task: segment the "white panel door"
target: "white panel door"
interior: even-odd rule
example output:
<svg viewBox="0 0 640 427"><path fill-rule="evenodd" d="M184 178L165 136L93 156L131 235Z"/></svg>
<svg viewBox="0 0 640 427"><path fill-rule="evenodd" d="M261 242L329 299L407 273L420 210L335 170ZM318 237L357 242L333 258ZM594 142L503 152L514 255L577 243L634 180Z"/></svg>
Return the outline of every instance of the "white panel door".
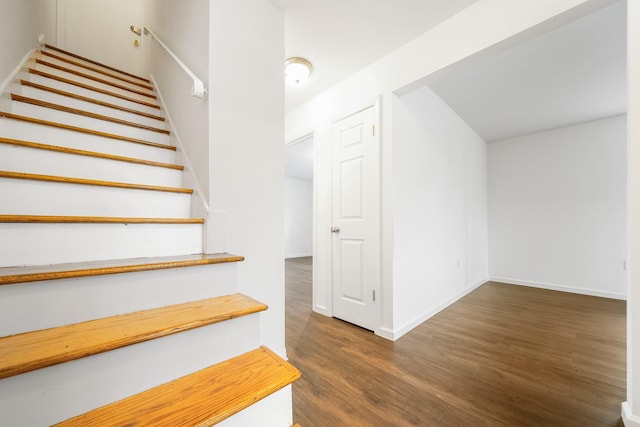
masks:
<svg viewBox="0 0 640 427"><path fill-rule="evenodd" d="M131 25L143 27L142 0L58 0L58 29L57 46L61 48L119 69L136 74L140 74L142 61L142 37L137 35L130 30Z"/></svg>
<svg viewBox="0 0 640 427"><path fill-rule="evenodd" d="M347 117L333 124L332 134L333 152L333 226L331 231L333 235L333 316L374 331L378 322L376 314L377 306L375 291L379 288L380 277L379 242L379 153L374 125L375 113L374 106Z"/></svg>

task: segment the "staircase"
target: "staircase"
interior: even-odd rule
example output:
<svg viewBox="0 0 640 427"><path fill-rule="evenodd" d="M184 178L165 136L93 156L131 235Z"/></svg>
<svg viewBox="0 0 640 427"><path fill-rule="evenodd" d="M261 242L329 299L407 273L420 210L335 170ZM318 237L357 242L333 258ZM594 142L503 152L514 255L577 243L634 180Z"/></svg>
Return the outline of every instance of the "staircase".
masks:
<svg viewBox="0 0 640 427"><path fill-rule="evenodd" d="M176 149L151 82L48 45L27 60L0 103L0 426L175 426L246 425L247 420L261 420L261 425L270 426L269 407L261 402L279 403L285 388L300 376L299 371L260 343L260 314L267 306L236 291L236 267L243 257L227 254L203 254L203 219L191 216L192 189L182 187L183 166L176 164Z"/></svg>

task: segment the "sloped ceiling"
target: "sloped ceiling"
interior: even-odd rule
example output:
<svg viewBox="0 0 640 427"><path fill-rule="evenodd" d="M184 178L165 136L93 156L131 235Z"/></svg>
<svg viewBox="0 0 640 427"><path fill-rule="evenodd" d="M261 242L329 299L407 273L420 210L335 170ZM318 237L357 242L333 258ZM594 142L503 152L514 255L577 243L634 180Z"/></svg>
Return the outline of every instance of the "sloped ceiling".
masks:
<svg viewBox="0 0 640 427"><path fill-rule="evenodd" d="M429 86L487 142L625 113L626 105L626 2L619 1L596 12L536 38L505 52L458 71Z"/></svg>

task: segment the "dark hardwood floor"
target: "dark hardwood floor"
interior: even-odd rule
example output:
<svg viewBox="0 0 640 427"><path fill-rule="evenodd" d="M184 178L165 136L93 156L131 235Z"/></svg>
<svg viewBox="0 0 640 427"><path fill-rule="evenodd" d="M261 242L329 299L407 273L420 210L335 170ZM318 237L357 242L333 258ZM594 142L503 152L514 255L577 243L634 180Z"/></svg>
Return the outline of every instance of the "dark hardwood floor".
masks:
<svg viewBox="0 0 640 427"><path fill-rule="evenodd" d="M365 426L581 426L623 426L620 416L620 405L626 398L626 303L622 301L488 282L395 342L388 341L353 325L311 312L311 258L286 260L286 337L289 360L302 371L302 378L293 385L294 421L306 427Z"/></svg>

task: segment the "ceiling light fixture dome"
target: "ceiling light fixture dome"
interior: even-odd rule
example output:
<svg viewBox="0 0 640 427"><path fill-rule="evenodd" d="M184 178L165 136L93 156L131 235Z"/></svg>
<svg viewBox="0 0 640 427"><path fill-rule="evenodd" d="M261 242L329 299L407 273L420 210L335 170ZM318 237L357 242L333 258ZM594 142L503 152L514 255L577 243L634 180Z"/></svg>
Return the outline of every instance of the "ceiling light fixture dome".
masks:
<svg viewBox="0 0 640 427"><path fill-rule="evenodd" d="M312 64L307 59L300 57L291 57L286 60L285 65L285 79L288 85L293 86L301 86L307 81L313 69Z"/></svg>

